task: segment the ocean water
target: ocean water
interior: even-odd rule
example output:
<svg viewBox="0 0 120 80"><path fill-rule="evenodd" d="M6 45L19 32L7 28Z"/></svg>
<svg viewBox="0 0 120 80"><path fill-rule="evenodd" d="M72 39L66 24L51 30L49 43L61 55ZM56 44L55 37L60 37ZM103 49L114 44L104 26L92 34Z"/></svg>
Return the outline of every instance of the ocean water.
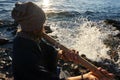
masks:
<svg viewBox="0 0 120 80"><path fill-rule="evenodd" d="M11 18L10 15L10 13L13 7L14 7L14 3L19 1L22 2L30 1L34 2L44 9L45 12L50 14L48 15L51 17L53 17L53 14L55 17L55 15L59 17L59 16L63 18L63 17L67 18L72 17L84 17L90 19L96 19L100 20L101 19L105 19L107 18L118 19L119 21L120 17L120 0L105 0L107 1L101 0L73 0L60 0L62 1L56 0L0 0L0 18L6 19Z"/></svg>
<svg viewBox="0 0 120 80"><path fill-rule="evenodd" d="M120 0L0 0L0 19L5 20L13 20L11 17L11 10L13 9L15 2L20 1L22 2L27 1L31 1L35 3L41 7L45 11L47 19L45 25L46 25L50 26L53 31L54 32L48 35L51 35L59 37L56 39L62 44L71 49L73 49L78 50L80 55L84 53L87 57L88 58L92 60L99 61L102 59L111 59L110 55L108 55L108 51L112 49L104 44L105 39L109 41L110 35L111 37L118 34L119 32L118 30L114 30L116 29L110 25L106 25L104 22L104 20L109 19L118 20L119 22L120 18ZM117 59L119 60L115 61L113 60L114 62L120 66L120 58ZM120 57L119 46L120 48L119 44L116 48L118 49L117 52L119 53L117 53ZM114 41L111 41L111 43L113 42L114 44Z"/></svg>

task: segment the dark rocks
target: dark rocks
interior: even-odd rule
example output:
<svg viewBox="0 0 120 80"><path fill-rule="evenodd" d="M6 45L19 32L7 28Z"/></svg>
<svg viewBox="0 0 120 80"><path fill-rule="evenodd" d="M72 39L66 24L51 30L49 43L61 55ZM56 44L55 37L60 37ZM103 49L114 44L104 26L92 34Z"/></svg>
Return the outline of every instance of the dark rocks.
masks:
<svg viewBox="0 0 120 80"><path fill-rule="evenodd" d="M5 74L1 74L0 72L0 80L6 80L6 78Z"/></svg>
<svg viewBox="0 0 120 80"><path fill-rule="evenodd" d="M3 79L1 80L6 80L7 77L11 77L12 79L12 71L11 67L12 63L11 55L12 51L11 49L1 48L0 49L0 74L1 72L0 76L1 74L0 80Z"/></svg>
<svg viewBox="0 0 120 80"><path fill-rule="evenodd" d="M3 45L8 43L10 41L6 39L2 39L1 37L0 41L0 45Z"/></svg>
<svg viewBox="0 0 120 80"><path fill-rule="evenodd" d="M58 62L59 65L58 66L61 67L62 74L59 74L63 76L78 76L78 75L81 75L81 74L86 73L88 72L88 69L87 69L81 65L74 64L73 62L70 62L70 61L64 61L60 59ZM67 73L66 75L64 73ZM62 75L63 73L64 75ZM69 74L68 74L69 73Z"/></svg>
<svg viewBox="0 0 120 80"><path fill-rule="evenodd" d="M8 27L12 25L12 22L8 21L0 21L1 24L0 27Z"/></svg>
<svg viewBox="0 0 120 80"><path fill-rule="evenodd" d="M0 26L3 25L3 22L0 21Z"/></svg>
<svg viewBox="0 0 120 80"><path fill-rule="evenodd" d="M6 39L7 38L14 37L16 35L17 31L17 26L18 24L16 22L4 20L0 20L0 27L1 35L5 34L3 35L7 35ZM3 45L7 43L9 41L5 39L0 39L0 45ZM8 34L9 34L10 35L8 35ZM4 37L5 36L3 36L3 37ZM12 39L13 38L11 38L11 39Z"/></svg>
<svg viewBox="0 0 120 80"><path fill-rule="evenodd" d="M8 26L7 31L11 31L11 33L13 36L16 35L18 27L17 29L17 26L11 26L13 27L9 27Z"/></svg>
<svg viewBox="0 0 120 80"><path fill-rule="evenodd" d="M4 21L0 20L0 28L6 28L6 31L11 31L12 36L13 35L16 35L17 29L17 27L18 23L16 22L10 21L6 21L2 20Z"/></svg>
<svg viewBox="0 0 120 80"><path fill-rule="evenodd" d="M104 22L108 24L120 24L120 22L115 20L110 19L106 19Z"/></svg>
<svg viewBox="0 0 120 80"><path fill-rule="evenodd" d="M16 35L17 33L17 28L15 31L14 29L11 33L12 35Z"/></svg>
<svg viewBox="0 0 120 80"><path fill-rule="evenodd" d="M118 33L118 34L113 37L119 37L120 39L120 33Z"/></svg>
<svg viewBox="0 0 120 80"><path fill-rule="evenodd" d="M120 21L118 21L110 19L106 19L104 22L107 24L111 25L115 27L116 27L117 30L120 30Z"/></svg>
<svg viewBox="0 0 120 80"><path fill-rule="evenodd" d="M117 51L113 50L109 50L107 53L110 57L110 58L116 62L119 60L119 55Z"/></svg>
<svg viewBox="0 0 120 80"><path fill-rule="evenodd" d="M11 27L8 27L7 30L8 31L16 30L18 28L15 26Z"/></svg>
<svg viewBox="0 0 120 80"><path fill-rule="evenodd" d="M47 33L52 33L53 32L50 27L51 26L44 26L46 34Z"/></svg>
<svg viewBox="0 0 120 80"><path fill-rule="evenodd" d="M4 27L8 27L17 26L19 24L16 22L5 20L0 20L0 28Z"/></svg>

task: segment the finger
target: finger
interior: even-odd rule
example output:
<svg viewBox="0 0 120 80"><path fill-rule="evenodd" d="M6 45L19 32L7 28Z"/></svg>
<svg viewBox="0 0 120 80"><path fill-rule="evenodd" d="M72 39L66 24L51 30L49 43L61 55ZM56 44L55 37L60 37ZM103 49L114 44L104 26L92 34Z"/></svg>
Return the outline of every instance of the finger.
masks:
<svg viewBox="0 0 120 80"><path fill-rule="evenodd" d="M103 69L100 67L97 69L102 72L104 74L108 74L109 72L107 70Z"/></svg>
<svg viewBox="0 0 120 80"><path fill-rule="evenodd" d="M63 50L59 50L58 53L58 54L62 54L60 55L64 54Z"/></svg>
<svg viewBox="0 0 120 80"><path fill-rule="evenodd" d="M106 70L101 68L100 66L98 69L100 71L105 75L109 77L114 78L114 74L110 73ZM105 80L107 80L106 77Z"/></svg>
<svg viewBox="0 0 120 80"><path fill-rule="evenodd" d="M101 70L103 74L108 74L108 71L104 69Z"/></svg>
<svg viewBox="0 0 120 80"><path fill-rule="evenodd" d="M114 76L114 74L110 73L107 75Z"/></svg>
<svg viewBox="0 0 120 80"><path fill-rule="evenodd" d="M114 74L110 73L107 75L110 76L112 78L116 77L115 76Z"/></svg>
<svg viewBox="0 0 120 80"><path fill-rule="evenodd" d="M103 69L100 67L96 68L100 71Z"/></svg>

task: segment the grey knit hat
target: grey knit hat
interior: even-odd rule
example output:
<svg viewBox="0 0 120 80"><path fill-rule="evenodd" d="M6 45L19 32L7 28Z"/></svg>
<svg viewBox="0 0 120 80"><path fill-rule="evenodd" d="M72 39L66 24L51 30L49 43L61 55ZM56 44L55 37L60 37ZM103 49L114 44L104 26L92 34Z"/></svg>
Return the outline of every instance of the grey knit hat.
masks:
<svg viewBox="0 0 120 80"><path fill-rule="evenodd" d="M45 22L46 18L44 11L38 6L35 4L31 2L22 3L18 2L15 4L15 8L13 9L11 14L13 19L21 25L21 29L24 31L31 31L41 29L43 28L41 28Z"/></svg>

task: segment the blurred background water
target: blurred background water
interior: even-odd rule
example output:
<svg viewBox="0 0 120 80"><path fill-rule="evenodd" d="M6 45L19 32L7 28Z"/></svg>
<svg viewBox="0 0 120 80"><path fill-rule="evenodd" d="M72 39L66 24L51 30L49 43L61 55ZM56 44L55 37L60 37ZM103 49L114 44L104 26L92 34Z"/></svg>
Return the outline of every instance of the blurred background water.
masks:
<svg viewBox="0 0 120 80"><path fill-rule="evenodd" d="M0 19L5 20L13 20L11 17L11 10L13 9L15 2L21 1L22 2L31 1L35 3L41 7L45 11L47 19L46 24L47 25L51 27L53 31L54 32L48 35L53 35L58 37L57 40L69 48L75 49L79 51L81 53L79 54L84 54L90 59L98 61L102 58L105 58L110 59L110 57L107 53L110 49L108 46L107 48L103 41L108 38L109 35L115 35L119 33L119 31L117 30L112 30L112 26L108 25L106 25L103 21L107 19L120 20L120 0L78 0L0 0ZM117 63L120 63L120 59L119 59ZM118 53L119 54L120 56L120 53Z"/></svg>

